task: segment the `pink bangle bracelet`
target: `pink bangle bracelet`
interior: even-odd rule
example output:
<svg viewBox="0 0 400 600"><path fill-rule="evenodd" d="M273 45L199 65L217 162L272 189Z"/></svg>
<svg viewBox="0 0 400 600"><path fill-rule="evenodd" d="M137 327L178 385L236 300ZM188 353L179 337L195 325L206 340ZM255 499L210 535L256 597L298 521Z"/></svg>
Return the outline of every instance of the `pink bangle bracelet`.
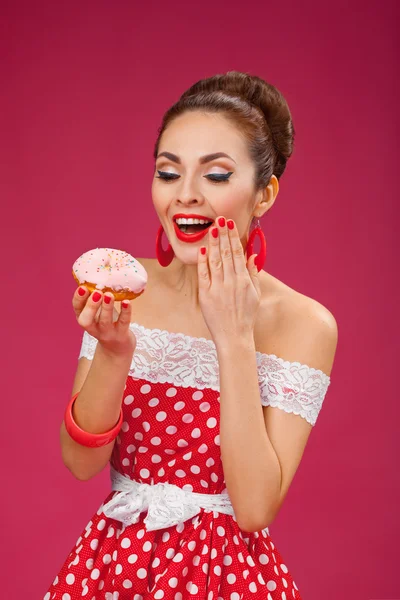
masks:
<svg viewBox="0 0 400 600"><path fill-rule="evenodd" d="M68 433L72 439L83 446L92 447L99 447L107 445L116 438L121 428L123 421L123 415L122 406L121 408L119 420L115 426L110 430L106 432L97 434L86 432L77 425L72 414L72 407L79 393L78 391L71 399L66 409L64 417L65 426Z"/></svg>

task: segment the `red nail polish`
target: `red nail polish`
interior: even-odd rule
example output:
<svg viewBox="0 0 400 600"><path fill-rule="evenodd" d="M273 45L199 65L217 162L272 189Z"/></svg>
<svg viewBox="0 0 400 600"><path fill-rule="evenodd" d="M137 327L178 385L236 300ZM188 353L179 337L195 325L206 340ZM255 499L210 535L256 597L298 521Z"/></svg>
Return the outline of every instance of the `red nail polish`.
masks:
<svg viewBox="0 0 400 600"><path fill-rule="evenodd" d="M234 224L233 220L228 220L227 223L228 228L231 230L234 228Z"/></svg>
<svg viewBox="0 0 400 600"><path fill-rule="evenodd" d="M129 304L130 303L126 300L121 302L123 303L122 304L123 308L126 308L124 309L128 308Z"/></svg>
<svg viewBox="0 0 400 600"><path fill-rule="evenodd" d="M205 248L204 246L200 248L200 251L202 255L205 255L206 253L206 246Z"/></svg>
<svg viewBox="0 0 400 600"><path fill-rule="evenodd" d="M104 298L104 302L107 304L110 304L111 300L111 297L110 296L106 296L105 294Z"/></svg>
<svg viewBox="0 0 400 600"><path fill-rule="evenodd" d="M218 236L218 228L213 228L211 231L212 236L215 238L219 237Z"/></svg>
<svg viewBox="0 0 400 600"><path fill-rule="evenodd" d="M83 288L79 287L78 289L78 293L80 296L84 296L85 294L85 290Z"/></svg>
<svg viewBox="0 0 400 600"><path fill-rule="evenodd" d="M101 297L101 294L98 292L96 292L94 293L92 298L94 302L98 302Z"/></svg>
<svg viewBox="0 0 400 600"><path fill-rule="evenodd" d="M222 227L225 226L225 219L224 217L220 217L218 220L218 224Z"/></svg>

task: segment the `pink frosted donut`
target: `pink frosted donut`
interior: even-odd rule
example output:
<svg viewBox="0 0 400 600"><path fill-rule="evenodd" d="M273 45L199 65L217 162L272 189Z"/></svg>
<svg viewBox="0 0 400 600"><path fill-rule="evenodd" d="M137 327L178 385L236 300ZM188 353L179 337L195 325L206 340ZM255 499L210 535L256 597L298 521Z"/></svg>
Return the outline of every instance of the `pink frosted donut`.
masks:
<svg viewBox="0 0 400 600"><path fill-rule="evenodd" d="M115 300L133 299L142 294L147 283L148 276L146 271L142 264L129 254L121 250L106 248L97 248L83 253L74 263L72 272L75 279L78 284L83 284L92 292L97 289L103 292L111 292L114 296Z"/></svg>

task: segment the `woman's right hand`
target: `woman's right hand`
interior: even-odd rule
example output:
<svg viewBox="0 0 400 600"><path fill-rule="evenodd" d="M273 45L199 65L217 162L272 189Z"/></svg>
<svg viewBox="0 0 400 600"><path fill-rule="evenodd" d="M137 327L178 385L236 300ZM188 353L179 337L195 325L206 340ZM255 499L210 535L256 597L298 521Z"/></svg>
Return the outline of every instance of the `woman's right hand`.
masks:
<svg viewBox="0 0 400 600"><path fill-rule="evenodd" d="M105 350L111 354L117 356L132 355L136 347L137 342L136 337L129 327L131 322L131 303L128 299L121 303L121 310L119 314L114 305L114 296L109 291L104 294L99 290L95 290L91 295L89 291L83 284L75 292L72 301L73 308L75 312L78 324L91 335L96 338ZM81 296L78 291L80 289L85 290L85 294ZM110 298L110 303L106 302L105 298ZM127 303L127 307L123 306Z"/></svg>

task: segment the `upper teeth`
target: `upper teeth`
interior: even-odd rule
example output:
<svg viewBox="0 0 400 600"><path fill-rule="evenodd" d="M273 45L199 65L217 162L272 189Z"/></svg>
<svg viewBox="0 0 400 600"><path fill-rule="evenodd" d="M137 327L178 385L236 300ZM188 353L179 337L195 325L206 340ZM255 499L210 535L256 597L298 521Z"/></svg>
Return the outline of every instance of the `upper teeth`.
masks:
<svg viewBox="0 0 400 600"><path fill-rule="evenodd" d="M192 224L204 224L209 223L214 221L210 220L205 220L189 218L178 218L177 217L176 222L178 225L185 224L189 225Z"/></svg>

